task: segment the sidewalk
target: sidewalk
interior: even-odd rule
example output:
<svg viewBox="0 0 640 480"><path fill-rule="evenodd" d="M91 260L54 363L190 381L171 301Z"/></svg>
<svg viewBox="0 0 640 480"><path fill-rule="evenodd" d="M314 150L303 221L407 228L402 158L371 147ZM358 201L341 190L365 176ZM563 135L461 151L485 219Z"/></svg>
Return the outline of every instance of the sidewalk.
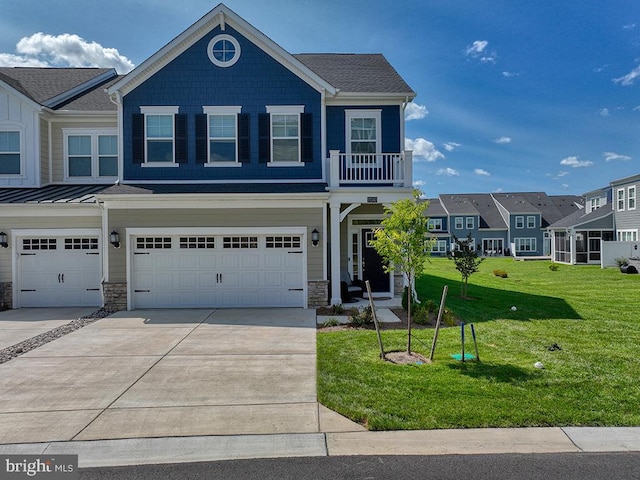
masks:
<svg viewBox="0 0 640 480"><path fill-rule="evenodd" d="M80 468L113 466L231 460L236 459L321 456L380 455L437 455L460 454L613 452L640 452L640 427L593 428L585 427L498 429L476 429L412 431L370 432L320 405L320 433L292 434L204 436L124 439L0 445L0 454L36 454L43 455L78 454Z"/></svg>

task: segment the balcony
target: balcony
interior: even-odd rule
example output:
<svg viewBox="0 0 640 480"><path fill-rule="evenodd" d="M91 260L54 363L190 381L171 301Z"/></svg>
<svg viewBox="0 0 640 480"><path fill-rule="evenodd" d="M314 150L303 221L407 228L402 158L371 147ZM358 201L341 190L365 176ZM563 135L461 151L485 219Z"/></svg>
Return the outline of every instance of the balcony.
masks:
<svg viewBox="0 0 640 480"><path fill-rule="evenodd" d="M412 187L412 151L408 150L400 153L365 154L346 154L332 149L328 160L329 187L368 185L403 187Z"/></svg>

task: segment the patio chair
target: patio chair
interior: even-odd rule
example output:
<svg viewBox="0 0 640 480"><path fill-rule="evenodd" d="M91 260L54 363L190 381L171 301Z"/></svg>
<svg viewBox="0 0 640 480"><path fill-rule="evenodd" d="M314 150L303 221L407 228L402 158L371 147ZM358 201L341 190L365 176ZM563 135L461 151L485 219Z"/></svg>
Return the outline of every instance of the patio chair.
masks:
<svg viewBox="0 0 640 480"><path fill-rule="evenodd" d="M353 281L350 275L347 271L341 271L341 295L343 302L348 303L356 302L355 297L363 298L363 287L362 282L358 281Z"/></svg>

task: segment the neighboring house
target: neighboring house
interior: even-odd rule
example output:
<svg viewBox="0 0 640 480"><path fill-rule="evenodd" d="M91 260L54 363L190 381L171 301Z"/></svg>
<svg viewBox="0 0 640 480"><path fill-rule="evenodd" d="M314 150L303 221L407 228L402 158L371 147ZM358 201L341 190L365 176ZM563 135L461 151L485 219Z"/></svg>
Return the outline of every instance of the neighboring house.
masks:
<svg viewBox="0 0 640 480"><path fill-rule="evenodd" d="M579 264L602 264L602 242L638 242L640 231L640 210L636 208L637 190L640 185L640 175L635 175L610 182L609 186L589 192L585 194L585 210L572 215L552 224L549 229L553 239L552 259L558 263Z"/></svg>
<svg viewBox="0 0 640 480"><path fill-rule="evenodd" d="M401 277L384 273L381 259L367 243L383 217L383 205L412 195L411 151L404 151L404 108L416 95L380 54L290 54L221 4L124 77L104 69L0 68L0 244L0 278L4 306L105 306L110 309L168 307L312 307L340 302L340 272L370 281L374 291L389 295L399 294Z"/></svg>
<svg viewBox="0 0 640 480"><path fill-rule="evenodd" d="M503 255L512 255L516 257L549 257L552 252L547 228L550 224L575 212L581 210L583 203L582 197L572 196L549 196L542 192L521 192L519 193L472 194L442 194L436 199L432 199L425 215L448 226L448 230L433 233L438 239L440 245L446 245L451 248L453 237L464 238L471 236L474 248L482 255L488 256ZM434 248L433 254L447 253Z"/></svg>

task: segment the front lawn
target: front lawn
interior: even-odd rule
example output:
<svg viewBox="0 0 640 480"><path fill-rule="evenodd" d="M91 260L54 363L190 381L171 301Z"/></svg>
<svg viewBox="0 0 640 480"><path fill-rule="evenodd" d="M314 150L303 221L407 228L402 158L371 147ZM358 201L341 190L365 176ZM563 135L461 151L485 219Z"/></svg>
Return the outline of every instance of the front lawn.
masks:
<svg viewBox="0 0 640 480"><path fill-rule="evenodd" d="M596 266L561 266L552 272L547 261L517 262L507 258L491 258L481 264L479 272L470 277L468 294L472 299L460 299L460 278L452 262L445 259L431 259L417 285L420 298L439 302L443 285L449 285L447 305L458 317L475 324L481 362L459 362L451 358L451 354L460 352L460 329L456 327L441 329L434 364L394 365L380 360L376 334L370 330L349 330L318 333L318 396L322 404L374 430L577 425L604 426L640 426L640 275L623 275L616 269L601 269ZM400 350L406 347L406 330L384 330L382 334L386 350ZM434 330L414 330L413 350L428 357ZM494 277L493 269L506 270L508 278ZM473 346L468 329L466 352L472 352ZM544 363L545 369L535 369L534 362ZM562 350L548 350L557 343Z"/></svg>

